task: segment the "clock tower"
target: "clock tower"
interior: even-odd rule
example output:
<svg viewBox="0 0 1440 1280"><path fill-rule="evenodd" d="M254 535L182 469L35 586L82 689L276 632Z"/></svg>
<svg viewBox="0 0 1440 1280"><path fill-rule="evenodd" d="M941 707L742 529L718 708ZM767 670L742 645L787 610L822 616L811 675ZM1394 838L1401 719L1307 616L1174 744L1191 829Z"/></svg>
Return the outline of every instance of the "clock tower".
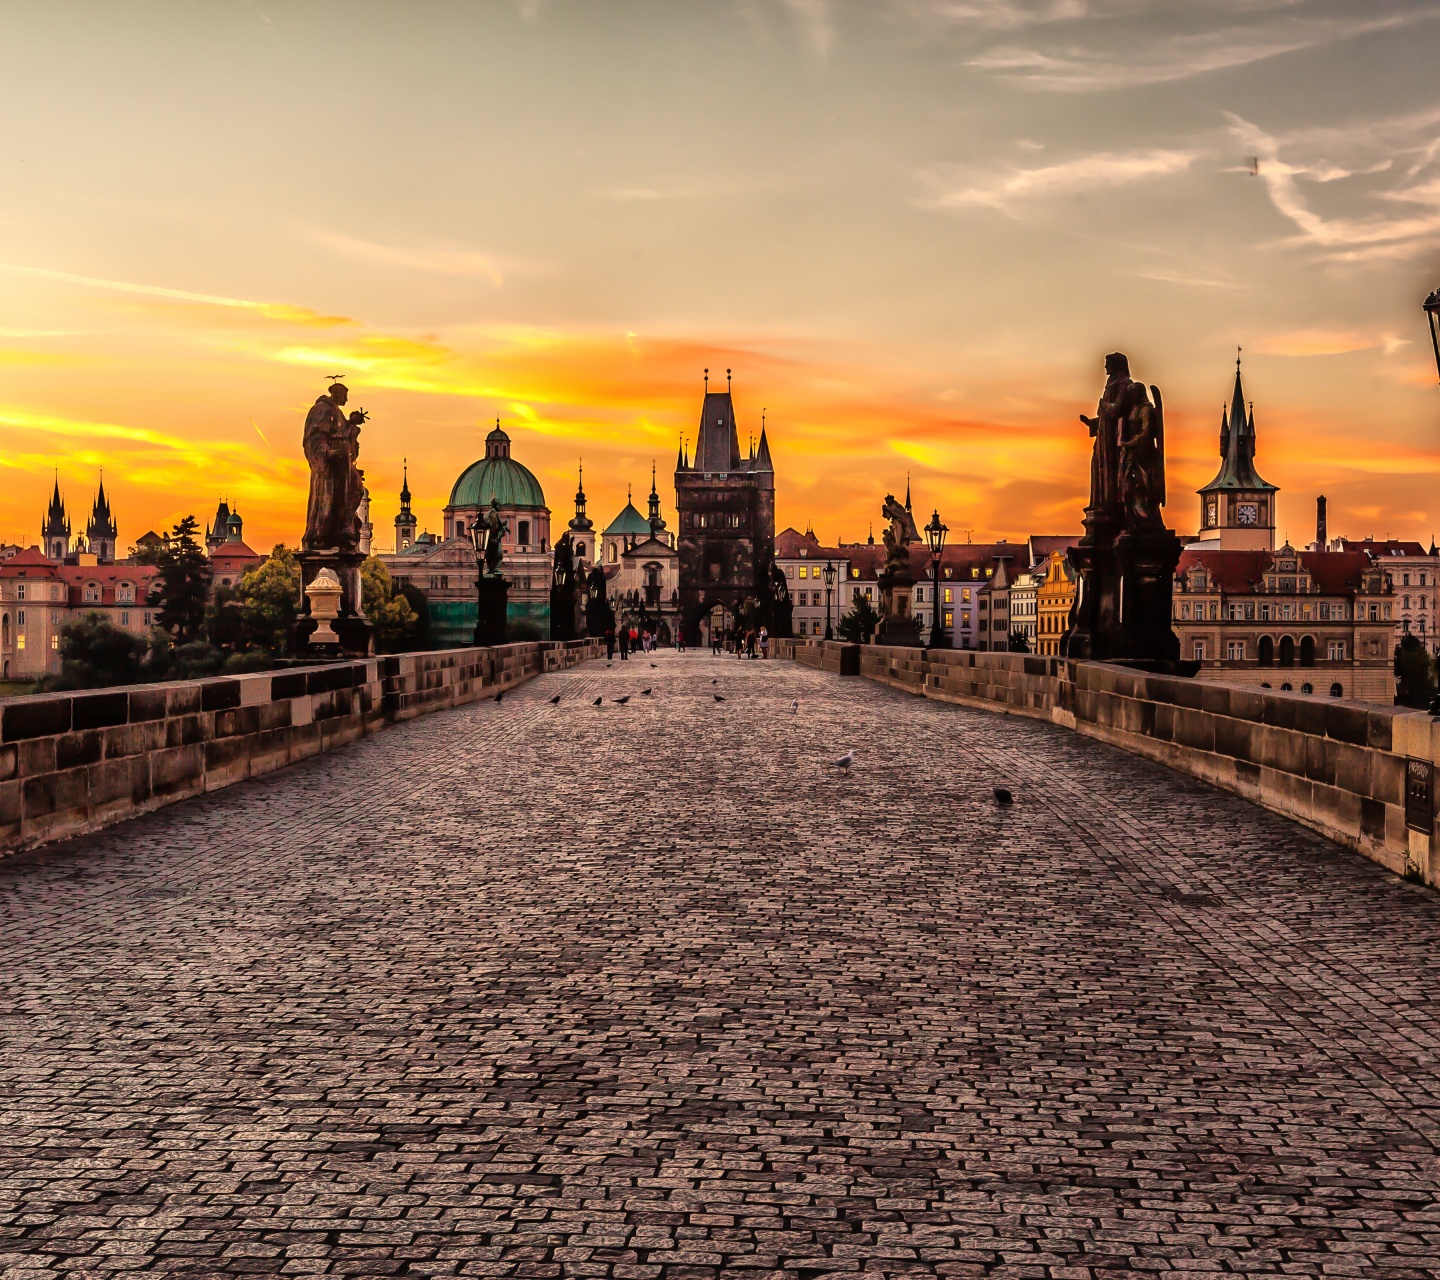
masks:
<svg viewBox="0 0 1440 1280"><path fill-rule="evenodd" d="M1256 434L1253 407L1247 412L1241 377L1240 360L1237 355L1234 389L1230 407L1222 410L1219 451L1222 462L1217 476L1199 491L1200 516L1196 550L1275 550L1275 540L1277 487L1261 479L1255 469Z"/></svg>

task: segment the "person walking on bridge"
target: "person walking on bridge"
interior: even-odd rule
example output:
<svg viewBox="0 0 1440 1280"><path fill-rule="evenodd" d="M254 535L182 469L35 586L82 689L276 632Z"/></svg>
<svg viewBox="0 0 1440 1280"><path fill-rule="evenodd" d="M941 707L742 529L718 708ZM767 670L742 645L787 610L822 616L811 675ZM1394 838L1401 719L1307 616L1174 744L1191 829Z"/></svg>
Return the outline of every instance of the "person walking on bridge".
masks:
<svg viewBox="0 0 1440 1280"><path fill-rule="evenodd" d="M612 626L606 628L605 635L605 640L607 656L607 660L613 661L616 643L615 628Z"/></svg>
<svg viewBox="0 0 1440 1280"><path fill-rule="evenodd" d="M628 660L630 648L630 628L622 625L619 630L619 645L620 657L622 661Z"/></svg>

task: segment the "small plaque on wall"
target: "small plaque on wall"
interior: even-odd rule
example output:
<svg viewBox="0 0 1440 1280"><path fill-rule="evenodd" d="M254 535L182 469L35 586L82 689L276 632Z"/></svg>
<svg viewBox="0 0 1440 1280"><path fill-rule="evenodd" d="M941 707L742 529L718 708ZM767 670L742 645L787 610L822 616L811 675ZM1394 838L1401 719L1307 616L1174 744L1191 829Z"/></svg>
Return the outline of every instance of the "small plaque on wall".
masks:
<svg viewBox="0 0 1440 1280"><path fill-rule="evenodd" d="M1407 757L1405 815L1407 827L1413 830L1428 832L1432 831L1434 819L1434 801L1433 797L1434 765L1430 761Z"/></svg>

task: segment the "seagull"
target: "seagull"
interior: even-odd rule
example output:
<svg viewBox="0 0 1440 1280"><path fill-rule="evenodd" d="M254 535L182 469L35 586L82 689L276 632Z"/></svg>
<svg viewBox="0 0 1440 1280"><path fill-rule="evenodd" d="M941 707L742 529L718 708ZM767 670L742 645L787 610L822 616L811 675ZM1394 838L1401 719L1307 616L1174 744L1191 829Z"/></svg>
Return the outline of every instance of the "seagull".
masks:
<svg viewBox="0 0 1440 1280"><path fill-rule="evenodd" d="M841 757L833 762L835 767L842 769L848 774L848 770L854 761L855 754L852 750L847 752Z"/></svg>
<svg viewBox="0 0 1440 1280"><path fill-rule="evenodd" d="M641 691L643 696L649 696L652 692L651 688L647 687Z"/></svg>
<svg viewBox="0 0 1440 1280"><path fill-rule="evenodd" d="M592 706L599 707L603 701L603 697L597 697L592 704Z"/></svg>
<svg viewBox="0 0 1440 1280"><path fill-rule="evenodd" d="M621 697L612 699L612 701L620 705L626 705L630 699L631 695L625 695Z"/></svg>
<svg viewBox="0 0 1440 1280"><path fill-rule="evenodd" d="M557 705L561 700L562 695L558 694L548 700L553 705Z"/></svg>
<svg viewBox="0 0 1440 1280"><path fill-rule="evenodd" d="M715 692L712 696L716 702L722 702L726 699L721 695Z"/></svg>
<svg viewBox="0 0 1440 1280"><path fill-rule="evenodd" d="M799 704L798 699L793 700L790 708L791 714L797 714Z"/></svg>
<svg viewBox="0 0 1440 1280"><path fill-rule="evenodd" d="M1012 794L1008 789L1001 787L995 787L993 790L993 795L996 802L1000 805L1005 806L1013 803L1013 798Z"/></svg>

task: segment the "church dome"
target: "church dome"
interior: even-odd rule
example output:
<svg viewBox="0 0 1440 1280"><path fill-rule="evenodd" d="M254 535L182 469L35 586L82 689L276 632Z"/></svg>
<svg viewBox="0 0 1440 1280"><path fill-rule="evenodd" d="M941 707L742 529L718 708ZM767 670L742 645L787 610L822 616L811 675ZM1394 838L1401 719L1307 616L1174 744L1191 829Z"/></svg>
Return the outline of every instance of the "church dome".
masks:
<svg viewBox="0 0 1440 1280"><path fill-rule="evenodd" d="M648 537L652 531L649 523L634 506L632 501L627 501L626 506L604 531L602 536L637 535Z"/></svg>
<svg viewBox="0 0 1440 1280"><path fill-rule="evenodd" d="M545 506L543 491L537 479L530 470L510 457L510 441L508 435L497 425L486 438L486 456L470 465L455 482L448 505L453 508L468 508L488 507L493 499L502 507L526 507L541 508Z"/></svg>

